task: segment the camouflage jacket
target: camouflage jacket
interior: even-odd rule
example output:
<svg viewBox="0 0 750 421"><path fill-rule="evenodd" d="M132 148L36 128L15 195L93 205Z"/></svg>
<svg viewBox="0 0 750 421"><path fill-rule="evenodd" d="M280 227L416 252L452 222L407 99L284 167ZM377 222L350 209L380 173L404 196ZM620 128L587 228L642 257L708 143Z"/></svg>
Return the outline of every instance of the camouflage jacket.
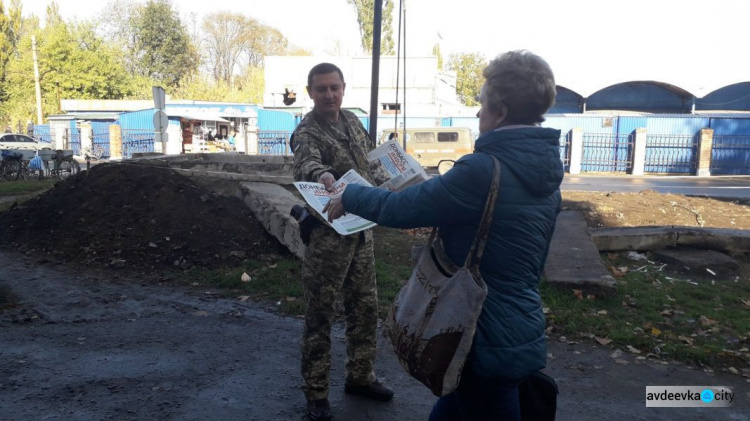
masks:
<svg viewBox="0 0 750 421"><path fill-rule="evenodd" d="M379 166L371 165L367 159L367 153L372 150L372 142L363 125L353 112L341 110L340 115L349 134L343 133L334 125L324 118L312 111L307 114L297 127L293 133L291 145L294 156L293 173L295 181L317 182L320 175L326 172L331 172L337 180L352 168L376 187L381 184L389 178ZM320 221L324 219L308 206L308 211Z"/></svg>
<svg viewBox="0 0 750 421"><path fill-rule="evenodd" d="M372 150L372 141L359 119L351 111L341 110L340 115L349 134L343 133L333 124L313 111L308 113L293 133L292 149L294 154L293 174L295 181L304 181L317 182L320 175L326 172L330 172L338 179L351 169L355 169L363 177L376 186L387 180L387 176L374 166L370 167L366 154Z"/></svg>

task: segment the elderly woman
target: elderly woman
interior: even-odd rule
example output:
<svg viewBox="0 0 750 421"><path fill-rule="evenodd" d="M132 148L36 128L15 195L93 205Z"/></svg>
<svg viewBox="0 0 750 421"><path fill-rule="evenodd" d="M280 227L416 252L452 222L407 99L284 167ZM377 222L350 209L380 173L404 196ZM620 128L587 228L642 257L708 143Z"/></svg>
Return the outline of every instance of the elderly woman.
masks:
<svg viewBox="0 0 750 421"><path fill-rule="evenodd" d="M445 174L400 192L349 185L341 196L328 204L329 219L336 219L347 211L385 226L403 228L438 226L445 250L453 262L460 266L465 260L475 236L493 176L493 155L501 164L501 182L491 227L480 270L489 291L479 318L471 352L463 371L460 385L454 392L439 399L433 407L429 420L520 420L518 385L524 377L546 366L545 320L538 286L561 204L559 187L563 178L563 169L559 154L559 130L539 127L545 112L553 105L556 93L554 77L550 67L542 58L527 51L512 51L498 56L482 71L486 80L481 90L479 118L480 137L476 140L474 153L464 156Z"/></svg>

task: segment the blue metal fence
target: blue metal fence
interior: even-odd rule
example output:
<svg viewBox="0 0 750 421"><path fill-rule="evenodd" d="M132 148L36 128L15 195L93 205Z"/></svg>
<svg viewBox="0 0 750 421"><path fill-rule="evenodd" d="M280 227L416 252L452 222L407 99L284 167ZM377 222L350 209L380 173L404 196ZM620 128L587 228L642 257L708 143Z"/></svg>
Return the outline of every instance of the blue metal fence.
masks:
<svg viewBox="0 0 750 421"><path fill-rule="evenodd" d="M634 134L624 135L601 133L583 133L583 154L581 164L581 172L625 172L632 168L632 161L634 141Z"/></svg>
<svg viewBox="0 0 750 421"><path fill-rule="evenodd" d="M154 152L154 143L155 137L154 130L138 129L122 129L122 154L124 158L132 158L133 153Z"/></svg>
<svg viewBox="0 0 750 421"><path fill-rule="evenodd" d="M731 175L750 174L750 136L735 136L715 135L713 138L712 153L710 169L711 174L720 175L720 174Z"/></svg>
<svg viewBox="0 0 750 421"><path fill-rule="evenodd" d="M69 127L63 137L64 139L64 149L71 149L75 155L80 155L81 151L81 140L80 131L76 124L76 120L71 120Z"/></svg>
<svg viewBox="0 0 750 421"><path fill-rule="evenodd" d="M283 131L260 131L258 134L258 154L263 155L292 155L289 143L291 132Z"/></svg>
<svg viewBox="0 0 750 421"><path fill-rule="evenodd" d="M32 137L33 137L39 142L45 144L47 146L51 145L52 141L53 141L54 135L51 131L50 125L33 125L33 133Z"/></svg>
<svg viewBox="0 0 750 421"><path fill-rule="evenodd" d="M100 147L103 151L102 158L108 158L111 156L110 145L110 138L109 127L111 123L107 122L92 122L92 146L96 148L96 147Z"/></svg>
<svg viewBox="0 0 750 421"><path fill-rule="evenodd" d="M696 151L697 153L697 136L693 135L653 134L646 134L646 148L645 155L644 172L659 173L694 173L697 166Z"/></svg>

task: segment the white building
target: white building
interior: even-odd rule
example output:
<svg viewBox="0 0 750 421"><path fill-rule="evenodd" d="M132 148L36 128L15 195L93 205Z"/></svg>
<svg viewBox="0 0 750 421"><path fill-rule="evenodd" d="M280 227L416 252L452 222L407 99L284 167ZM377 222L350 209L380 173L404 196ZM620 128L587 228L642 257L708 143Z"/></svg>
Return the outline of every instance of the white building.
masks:
<svg viewBox="0 0 750 421"><path fill-rule="evenodd" d="M392 115L402 110L410 116L454 116L466 114L466 108L458 100L456 94L456 73L439 70L437 56L410 58L404 63L403 57L399 66L396 56L383 56L380 60L378 101L379 107L379 115ZM323 62L333 63L341 69L346 83L346 89L342 107L347 108L359 108L370 113L372 62L372 58L368 56L348 57L304 56L267 56L265 60L265 90L262 104L266 107L284 107L283 98L285 90L292 91L296 94L296 100L290 107L302 107L303 111L312 110L313 103L306 91L307 75L312 67ZM404 64L406 68L406 89L404 89Z"/></svg>

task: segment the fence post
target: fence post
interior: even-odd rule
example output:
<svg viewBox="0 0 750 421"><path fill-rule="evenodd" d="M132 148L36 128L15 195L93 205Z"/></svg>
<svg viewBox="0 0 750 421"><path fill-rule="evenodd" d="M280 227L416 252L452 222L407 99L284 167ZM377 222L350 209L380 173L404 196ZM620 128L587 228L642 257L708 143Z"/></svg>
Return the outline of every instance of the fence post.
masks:
<svg viewBox="0 0 750 421"><path fill-rule="evenodd" d="M67 137L67 129L63 127L55 126L54 135L52 142L55 150L60 150L65 149L65 144Z"/></svg>
<svg viewBox="0 0 750 421"><path fill-rule="evenodd" d="M72 148L70 140L70 130L67 126L63 129L62 136L62 146L58 149L62 149L66 150Z"/></svg>
<svg viewBox="0 0 750 421"><path fill-rule="evenodd" d="M581 166L583 150L583 130L580 128L572 128L571 131L570 156L569 167L569 174L581 174Z"/></svg>
<svg viewBox="0 0 750 421"><path fill-rule="evenodd" d="M246 149L248 155L258 155L258 145L259 139L257 126L248 126L248 129L246 133Z"/></svg>
<svg viewBox="0 0 750 421"><path fill-rule="evenodd" d="M704 177L711 176L710 169L712 154L713 138L714 130L709 128L704 128L700 130L696 168L696 176Z"/></svg>
<svg viewBox="0 0 750 421"><path fill-rule="evenodd" d="M110 125L109 128L110 157L110 159L116 158L121 160L122 156L122 133L120 125Z"/></svg>
<svg viewBox="0 0 750 421"><path fill-rule="evenodd" d="M633 161L631 175L644 175L647 135L647 130L644 128L640 128L635 130L634 146Z"/></svg>
<svg viewBox="0 0 750 421"><path fill-rule="evenodd" d="M80 123L80 141L81 149L78 153L83 153L83 150L87 149L89 150L93 150L93 138L92 127L90 123Z"/></svg>

